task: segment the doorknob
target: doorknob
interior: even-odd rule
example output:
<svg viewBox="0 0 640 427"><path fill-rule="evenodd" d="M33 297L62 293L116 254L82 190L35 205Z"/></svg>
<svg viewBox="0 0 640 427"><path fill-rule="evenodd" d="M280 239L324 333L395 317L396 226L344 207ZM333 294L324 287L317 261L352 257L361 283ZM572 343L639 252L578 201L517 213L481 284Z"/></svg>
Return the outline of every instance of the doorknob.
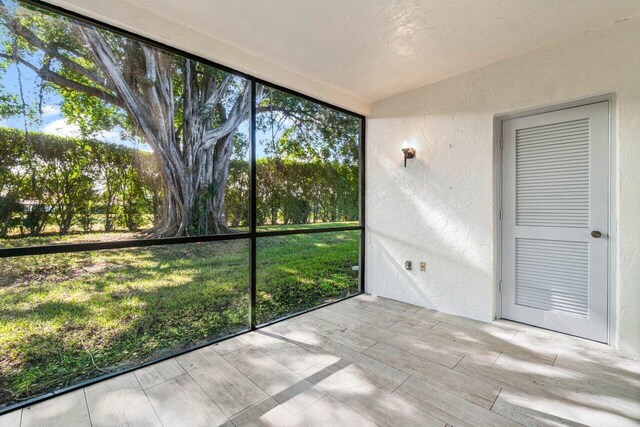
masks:
<svg viewBox="0 0 640 427"><path fill-rule="evenodd" d="M591 236L594 238L599 238L603 235L602 234L600 231L594 230L591 232Z"/></svg>

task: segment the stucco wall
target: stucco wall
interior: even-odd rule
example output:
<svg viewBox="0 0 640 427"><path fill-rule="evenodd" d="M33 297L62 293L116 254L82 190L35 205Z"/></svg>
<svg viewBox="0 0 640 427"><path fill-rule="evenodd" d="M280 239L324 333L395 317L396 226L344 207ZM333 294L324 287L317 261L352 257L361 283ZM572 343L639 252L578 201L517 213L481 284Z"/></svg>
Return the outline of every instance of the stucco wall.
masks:
<svg viewBox="0 0 640 427"><path fill-rule="evenodd" d="M367 128L367 201L366 282L367 292L485 321L493 320L495 313L495 279L499 273L494 265L497 202L495 181L494 118L498 115L557 104L607 93L615 93L614 123L616 168L613 172L617 226L611 233L615 256L617 323L617 335L612 343L625 353L640 355L640 18L595 31L410 92L374 104ZM403 168L401 148L404 142L417 148L417 158ZM402 263L408 259L414 261L414 269L406 272ZM427 272L420 272L416 266L419 261L427 261Z"/></svg>

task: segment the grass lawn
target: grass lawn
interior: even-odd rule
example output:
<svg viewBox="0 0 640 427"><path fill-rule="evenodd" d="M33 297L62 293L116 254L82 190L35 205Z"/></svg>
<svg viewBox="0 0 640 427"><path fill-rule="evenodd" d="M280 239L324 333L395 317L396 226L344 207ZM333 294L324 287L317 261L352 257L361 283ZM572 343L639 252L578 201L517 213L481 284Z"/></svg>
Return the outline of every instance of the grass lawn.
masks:
<svg viewBox="0 0 640 427"><path fill-rule="evenodd" d="M248 240L230 241L33 256L0 259L0 407L90 378L138 364L209 339L244 330L248 327L248 281L249 249ZM359 231L258 238L257 271L258 293L257 319L261 323L357 292L357 272L351 268L358 263ZM47 237L46 244L56 243L54 237Z"/></svg>

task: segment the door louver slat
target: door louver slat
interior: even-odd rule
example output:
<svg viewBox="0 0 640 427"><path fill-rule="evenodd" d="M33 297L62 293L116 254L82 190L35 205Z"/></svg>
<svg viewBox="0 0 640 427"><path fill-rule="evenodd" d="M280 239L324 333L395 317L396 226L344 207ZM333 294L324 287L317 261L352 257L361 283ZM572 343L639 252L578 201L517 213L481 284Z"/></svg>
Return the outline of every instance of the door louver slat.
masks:
<svg viewBox="0 0 640 427"><path fill-rule="evenodd" d="M522 238L517 238L516 243L516 270L515 303L520 305L547 311L561 312L588 318L589 297L588 274L589 243Z"/></svg>
<svg viewBox="0 0 640 427"><path fill-rule="evenodd" d="M581 228L589 227L589 118L518 130L516 130L516 226L571 227Z"/></svg>

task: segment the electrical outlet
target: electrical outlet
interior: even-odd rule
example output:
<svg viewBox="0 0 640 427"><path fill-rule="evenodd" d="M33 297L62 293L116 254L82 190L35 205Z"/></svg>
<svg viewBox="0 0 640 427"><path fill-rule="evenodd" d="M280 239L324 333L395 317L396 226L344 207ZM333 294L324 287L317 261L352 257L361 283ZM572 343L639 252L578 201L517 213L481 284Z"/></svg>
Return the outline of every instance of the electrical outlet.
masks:
<svg viewBox="0 0 640 427"><path fill-rule="evenodd" d="M426 272L426 262L420 262L420 271L424 272L425 270Z"/></svg>
<svg viewBox="0 0 640 427"><path fill-rule="evenodd" d="M412 270L412 262L410 261L405 261L405 269L408 270Z"/></svg>

